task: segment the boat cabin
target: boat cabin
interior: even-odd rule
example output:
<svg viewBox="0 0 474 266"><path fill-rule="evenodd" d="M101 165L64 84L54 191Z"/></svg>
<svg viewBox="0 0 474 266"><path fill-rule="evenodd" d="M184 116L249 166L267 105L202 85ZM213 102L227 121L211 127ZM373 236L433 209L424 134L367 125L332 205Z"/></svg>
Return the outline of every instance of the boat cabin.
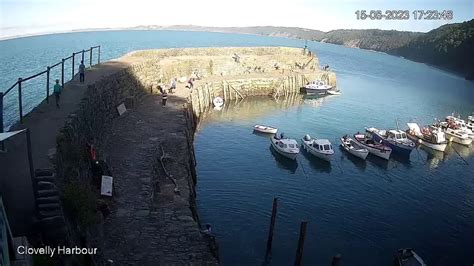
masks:
<svg viewBox="0 0 474 266"><path fill-rule="evenodd" d="M332 151L333 149L331 144L328 140L324 139L318 139L314 141L313 140L312 147L315 148L316 150L323 151Z"/></svg>
<svg viewBox="0 0 474 266"><path fill-rule="evenodd" d="M407 136L405 132L401 130L389 130L387 134L387 138L392 139L398 141L402 141L407 139Z"/></svg>

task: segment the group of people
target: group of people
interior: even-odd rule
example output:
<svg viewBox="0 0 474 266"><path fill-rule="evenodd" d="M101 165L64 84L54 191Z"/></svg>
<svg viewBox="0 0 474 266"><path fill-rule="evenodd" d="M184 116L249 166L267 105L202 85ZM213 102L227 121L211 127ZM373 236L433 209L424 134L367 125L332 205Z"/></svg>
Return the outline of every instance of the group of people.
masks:
<svg viewBox="0 0 474 266"><path fill-rule="evenodd" d="M60 97L62 90L63 87L59 84L59 79L56 79L55 84L53 88L53 93L55 97L56 107L59 108L60 108L60 104L59 106L60 101ZM84 83L85 79L85 66L83 60L81 60L81 62L79 66L79 79L80 83Z"/></svg>

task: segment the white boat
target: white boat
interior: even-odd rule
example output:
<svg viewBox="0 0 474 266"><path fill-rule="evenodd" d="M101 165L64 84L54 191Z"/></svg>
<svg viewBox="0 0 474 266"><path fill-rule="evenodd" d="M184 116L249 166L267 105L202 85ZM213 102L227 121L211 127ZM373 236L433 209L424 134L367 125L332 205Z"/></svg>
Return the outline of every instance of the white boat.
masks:
<svg viewBox="0 0 474 266"><path fill-rule="evenodd" d="M463 133L467 134L469 138L474 139L474 134L472 130L467 125L465 121L459 118L457 118L453 116L448 116L445 118L445 122L449 125L447 126L453 129L456 129L462 132Z"/></svg>
<svg viewBox="0 0 474 266"><path fill-rule="evenodd" d="M366 148L369 152L370 153L383 159L388 160L391 154L392 150L391 148L385 145L380 142L375 142L372 138L371 136L363 134L354 134L354 139L358 144L364 148Z"/></svg>
<svg viewBox="0 0 474 266"><path fill-rule="evenodd" d="M213 101L213 105L216 107L222 107L224 103L224 100L220 97L218 96L214 98Z"/></svg>
<svg viewBox="0 0 474 266"><path fill-rule="evenodd" d="M330 161L334 153L334 151L332 147L332 144L326 139L317 139L311 138L307 133L302 139L303 147L306 151L315 156L326 161Z"/></svg>
<svg viewBox="0 0 474 266"><path fill-rule="evenodd" d="M262 132L260 133L272 134L276 134L278 129L273 127L261 125L259 125L258 124L253 127L255 131Z"/></svg>
<svg viewBox="0 0 474 266"><path fill-rule="evenodd" d="M340 95L343 93L339 90L336 90L330 89L326 91L328 93L326 94L335 95Z"/></svg>
<svg viewBox="0 0 474 266"><path fill-rule="evenodd" d="M434 125L434 126L439 128L445 133L446 137L450 142L454 142L462 145L469 146L470 146L473 140L466 132L451 125L447 122L440 122Z"/></svg>
<svg viewBox="0 0 474 266"><path fill-rule="evenodd" d="M324 81L319 80L315 80L315 81L309 83L304 86L305 89L307 94L326 94L328 90L329 90L333 87L330 85L328 85L323 82Z"/></svg>
<svg viewBox="0 0 474 266"><path fill-rule="evenodd" d="M432 149L444 152L447 146L447 143L444 132L442 132L439 128L431 127L424 127L422 130L417 123L407 123L408 128L406 131L408 137L422 145L423 145Z"/></svg>
<svg viewBox="0 0 474 266"><path fill-rule="evenodd" d="M474 132L474 116L468 116L468 120L466 124L466 127L472 131Z"/></svg>
<svg viewBox="0 0 474 266"><path fill-rule="evenodd" d="M271 138L271 144L274 149L281 155L292 160L296 160L296 158L299 152L298 144L296 140L282 137L277 137L276 135Z"/></svg>
<svg viewBox="0 0 474 266"><path fill-rule="evenodd" d="M395 255L394 262L394 266L426 266L426 264L420 256L412 249L399 249Z"/></svg>
<svg viewBox="0 0 474 266"><path fill-rule="evenodd" d="M341 142L341 146L348 152L353 155L364 160L365 160L369 153L368 149L365 148L361 146L351 138L346 135L341 138L340 137Z"/></svg>

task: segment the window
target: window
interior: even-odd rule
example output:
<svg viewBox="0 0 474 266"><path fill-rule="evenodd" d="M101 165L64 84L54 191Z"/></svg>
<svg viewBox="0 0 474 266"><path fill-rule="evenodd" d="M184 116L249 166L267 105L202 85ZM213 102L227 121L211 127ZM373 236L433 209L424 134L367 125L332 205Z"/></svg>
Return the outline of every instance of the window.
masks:
<svg viewBox="0 0 474 266"><path fill-rule="evenodd" d="M287 145L291 148L295 148L295 145L293 144L289 144Z"/></svg>
<svg viewBox="0 0 474 266"><path fill-rule="evenodd" d="M330 150L330 148L329 144L325 144L324 146L324 150Z"/></svg>

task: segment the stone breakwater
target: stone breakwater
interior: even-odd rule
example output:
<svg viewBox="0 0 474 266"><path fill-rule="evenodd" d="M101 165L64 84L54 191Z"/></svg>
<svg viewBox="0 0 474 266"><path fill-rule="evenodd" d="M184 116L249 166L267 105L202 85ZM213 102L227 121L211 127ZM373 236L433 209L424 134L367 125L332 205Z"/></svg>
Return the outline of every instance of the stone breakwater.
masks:
<svg viewBox="0 0 474 266"><path fill-rule="evenodd" d="M302 49L281 47L260 47L256 48L198 48L154 50L133 52L117 60L129 63L129 67L107 76L89 86L77 111L72 114L57 138L56 169L71 230L71 242L82 242L83 246L98 247L98 255L90 258L100 264L110 260L118 264L163 265L179 265L186 264L211 265L218 264L218 253L215 238L200 233L201 223L195 206L196 166L193 145L194 133L202 116L211 108L213 97L220 96L226 101L237 101L248 96L267 95L277 98L297 91L307 82L316 78L325 79L330 85L336 85L335 73L320 70L317 57L304 54ZM100 198L97 183L90 175L90 164L86 147L92 143L97 149L99 158L106 160L114 180L114 198ZM167 106L162 106L158 88L168 84L173 77L180 81L174 94L170 94ZM124 115L118 116L116 107L124 102L129 110ZM186 88L186 81L192 76L196 78L193 91Z"/></svg>

